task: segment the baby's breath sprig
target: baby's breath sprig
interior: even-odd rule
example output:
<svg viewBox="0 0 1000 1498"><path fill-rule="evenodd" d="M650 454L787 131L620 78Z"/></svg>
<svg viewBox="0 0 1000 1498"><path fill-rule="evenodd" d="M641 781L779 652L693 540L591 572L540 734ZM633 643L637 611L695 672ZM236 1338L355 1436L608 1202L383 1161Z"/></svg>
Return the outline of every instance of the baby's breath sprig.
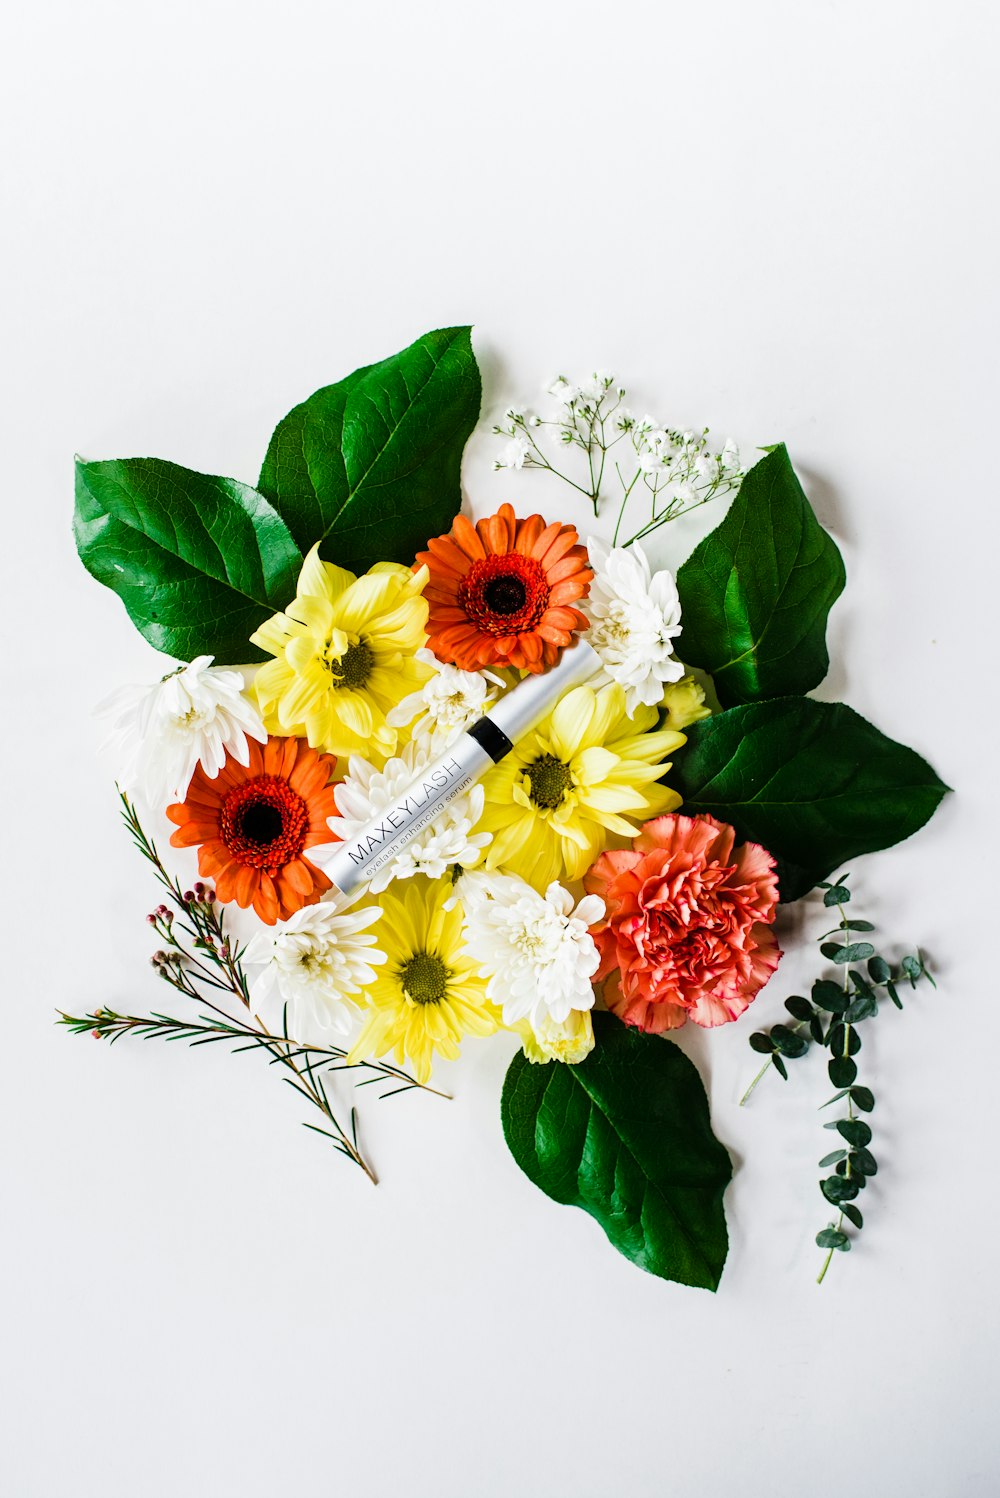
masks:
<svg viewBox="0 0 1000 1498"><path fill-rule="evenodd" d="M147 837L129 797L120 792L123 819L136 847L148 861L171 903L159 905L146 919L164 945L150 960L158 975L181 994L211 1012L187 1021L156 1012L148 1016L124 1015L103 1007L81 1017L59 1012L59 1022L76 1034L89 1033L112 1044L126 1035L186 1041L190 1046L229 1041L236 1051L261 1051L288 1073L284 1080L323 1114L324 1126L304 1125L330 1140L336 1150L357 1164L376 1185L378 1179L357 1143L357 1108L351 1107L349 1126L342 1123L334 1109L327 1083L329 1074L347 1070L363 1078L354 1085L390 1084L379 1096L384 1098L416 1088L435 1093L398 1067L384 1061L348 1062L345 1049L304 1044L289 1035L286 1008L280 1034L272 1033L252 1011L247 978L241 962L244 950L226 932L224 914L211 887L198 881L189 891L167 872L154 843ZM213 990L237 1001L249 1018L240 1021L208 997Z"/></svg>
<svg viewBox="0 0 1000 1498"><path fill-rule="evenodd" d="M736 445L728 440L720 452L710 451L707 427L700 432L670 428L649 415L638 417L625 405L626 391L609 372L598 371L578 386L560 375L546 391L555 400L555 414L546 416L511 406L493 432L508 439L493 467L516 469L535 468L550 472L590 500L596 517L600 512L605 480L613 466L621 496L613 540L617 546L631 500L645 490L649 512L634 533L620 544L630 546L661 526L739 487L743 475ZM555 463L540 441L546 438L558 450L580 449L588 467L579 481Z"/></svg>
<svg viewBox="0 0 1000 1498"><path fill-rule="evenodd" d="M793 1023L777 1025L749 1036L750 1047L768 1058L740 1100L745 1104L762 1078L772 1067L787 1081L787 1061L802 1058L814 1043L828 1050L827 1075L837 1091L822 1107L846 1102L847 1116L825 1123L825 1129L837 1132L843 1142L819 1161L820 1169L834 1169L819 1182L824 1199L838 1211L837 1222L831 1221L816 1235L817 1246L828 1250L816 1282L822 1283L835 1251L848 1252L852 1241L844 1226L848 1223L860 1232L864 1219L855 1201L877 1170L877 1161L871 1150L872 1128L858 1113L870 1114L876 1105L872 1089L859 1083L856 1057L863 1046L859 1026L879 1013L879 999L888 996L898 1009L904 1008L898 990L907 981L912 989L922 977L937 987L920 952L905 956L894 968L865 937L876 930L870 921L848 917L847 907L852 897L845 873L834 884L822 883L824 908L839 910L839 925L819 937L821 955L844 970L841 983L821 977L813 983L810 998L795 994L784 1002Z"/></svg>

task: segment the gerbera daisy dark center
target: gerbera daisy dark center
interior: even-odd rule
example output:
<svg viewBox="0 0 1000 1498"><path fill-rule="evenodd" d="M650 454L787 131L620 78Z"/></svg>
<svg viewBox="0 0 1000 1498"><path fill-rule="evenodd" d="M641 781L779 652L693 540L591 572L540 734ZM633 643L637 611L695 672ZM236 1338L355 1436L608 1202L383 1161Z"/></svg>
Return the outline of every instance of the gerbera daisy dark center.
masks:
<svg viewBox="0 0 1000 1498"><path fill-rule="evenodd" d="M538 559L512 552L504 555L492 555L474 562L458 588L458 603L480 630L499 637L529 632L538 624L549 603L550 590L544 569Z"/></svg>
<svg viewBox="0 0 1000 1498"><path fill-rule="evenodd" d="M549 754L542 756L527 766L525 772L529 780L531 800L539 807L551 809L557 807L561 802L572 781L570 767L554 756Z"/></svg>
<svg viewBox="0 0 1000 1498"><path fill-rule="evenodd" d="M239 818L239 830L242 836L249 841L263 847L271 844L280 836L283 829L283 818L280 810L275 806L265 802L247 804Z"/></svg>
<svg viewBox="0 0 1000 1498"><path fill-rule="evenodd" d="M524 583L521 578L514 575L499 575L488 581L483 589L483 596L488 607L498 614L503 615L513 614L522 609L526 601L527 591Z"/></svg>
<svg viewBox="0 0 1000 1498"><path fill-rule="evenodd" d="M374 654L370 646L360 639L357 643L350 645L342 657L331 657L327 663L337 687L360 688L364 686L372 672L375 662Z"/></svg>
<svg viewBox="0 0 1000 1498"><path fill-rule="evenodd" d="M237 786L224 798L219 815L219 834L233 859L244 865L275 873L301 854L309 828L309 813L305 801L283 779L269 775L260 775Z"/></svg>
<svg viewBox="0 0 1000 1498"><path fill-rule="evenodd" d="M399 969L399 979L402 987L413 1002L420 1005L440 1003L446 996L449 971L439 956L424 951L414 954Z"/></svg>

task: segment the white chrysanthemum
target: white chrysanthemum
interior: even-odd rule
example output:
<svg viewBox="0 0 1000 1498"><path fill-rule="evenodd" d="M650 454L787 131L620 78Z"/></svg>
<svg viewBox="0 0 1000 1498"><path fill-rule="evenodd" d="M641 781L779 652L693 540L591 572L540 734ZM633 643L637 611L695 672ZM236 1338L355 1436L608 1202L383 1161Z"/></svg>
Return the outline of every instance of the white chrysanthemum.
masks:
<svg viewBox="0 0 1000 1498"><path fill-rule="evenodd" d="M632 715L639 705L652 706L661 702L665 684L679 680L684 674L684 666L673 655L673 642L681 629L681 610L676 585L670 572L664 569L652 575L649 563L638 543L626 548L610 548L603 542L589 537L587 546L595 574L587 599L580 602L591 624L586 638L598 654L605 674L626 689L626 710Z"/></svg>
<svg viewBox="0 0 1000 1498"><path fill-rule="evenodd" d="M329 900L303 907L278 928L258 934L249 943L244 954L247 964L265 964L251 991L255 1005L278 1008L278 1024L287 1005L287 1032L298 1040L317 1041L329 1035L348 1035L358 1011L352 998L376 980L375 968L386 961L385 954L376 949L376 937L364 931L381 917L378 907L346 910L342 902Z"/></svg>
<svg viewBox="0 0 1000 1498"><path fill-rule="evenodd" d="M455 890L463 909L466 946L488 978L487 994L503 1011L504 1023L511 1025L526 1019L534 1030L543 1030L548 1021L561 1026L574 1010L589 1010L595 1002L591 980L600 963L599 952L588 928L604 914L604 901L597 896L586 895L575 908L572 894L554 881L543 896L518 876L476 873L462 875Z"/></svg>
<svg viewBox="0 0 1000 1498"><path fill-rule="evenodd" d="M416 651L416 658L434 672L418 692L409 695L387 714L387 724L398 729L412 723L411 738L418 742L428 759L442 752L466 729L487 713L498 694L492 687L501 689L505 686L501 678L487 671L471 672L441 661L428 648Z"/></svg>
<svg viewBox="0 0 1000 1498"><path fill-rule="evenodd" d="M264 744L268 738L256 707L243 695L245 683L241 672L212 666L213 656L201 656L163 677L155 686L125 686L99 705L97 713L113 718L114 729L110 742L119 761L118 778L126 789L138 791L151 806L162 806L185 795L197 764L213 779L223 767L228 753L242 765L249 764L248 736Z"/></svg>
<svg viewBox="0 0 1000 1498"><path fill-rule="evenodd" d="M492 833L473 831L483 815L484 793L482 785L476 785L450 802L436 819L411 838L372 878L369 888L376 895L395 880L420 874L437 880L456 864L467 869L477 864L485 847L492 841ZM422 767L432 758L422 741L411 741L399 757L390 758L381 771L355 755L349 758L347 777L333 789L340 816L328 819L330 828L341 842L355 837L369 820L382 814L404 794ZM309 856L322 867L324 856L336 851L335 844L314 848Z"/></svg>

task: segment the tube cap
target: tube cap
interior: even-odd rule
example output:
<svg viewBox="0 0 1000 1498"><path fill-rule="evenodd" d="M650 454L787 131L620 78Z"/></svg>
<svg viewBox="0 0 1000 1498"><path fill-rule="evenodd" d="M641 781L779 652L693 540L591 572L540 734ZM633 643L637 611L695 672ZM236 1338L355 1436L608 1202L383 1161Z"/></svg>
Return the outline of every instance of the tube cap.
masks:
<svg viewBox="0 0 1000 1498"><path fill-rule="evenodd" d="M573 688L584 683L597 674L601 666L600 657L583 637L578 637L574 643L565 649L558 663L546 672L527 676L501 698L490 710L488 718L513 743L531 731L553 708L560 697Z"/></svg>

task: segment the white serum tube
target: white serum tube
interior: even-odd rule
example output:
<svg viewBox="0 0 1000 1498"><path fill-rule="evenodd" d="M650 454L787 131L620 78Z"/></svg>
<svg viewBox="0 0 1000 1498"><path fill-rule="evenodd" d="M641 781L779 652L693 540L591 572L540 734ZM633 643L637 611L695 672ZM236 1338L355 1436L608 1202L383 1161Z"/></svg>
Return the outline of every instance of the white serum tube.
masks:
<svg viewBox="0 0 1000 1498"><path fill-rule="evenodd" d="M340 895L351 896L372 879L415 836L435 820L450 802L468 790L485 772L512 750L514 744L547 716L562 695L597 674L601 664L595 650L580 637L548 672L526 676L492 707L491 713L477 721L438 757L420 771L395 802L324 858L321 865Z"/></svg>

